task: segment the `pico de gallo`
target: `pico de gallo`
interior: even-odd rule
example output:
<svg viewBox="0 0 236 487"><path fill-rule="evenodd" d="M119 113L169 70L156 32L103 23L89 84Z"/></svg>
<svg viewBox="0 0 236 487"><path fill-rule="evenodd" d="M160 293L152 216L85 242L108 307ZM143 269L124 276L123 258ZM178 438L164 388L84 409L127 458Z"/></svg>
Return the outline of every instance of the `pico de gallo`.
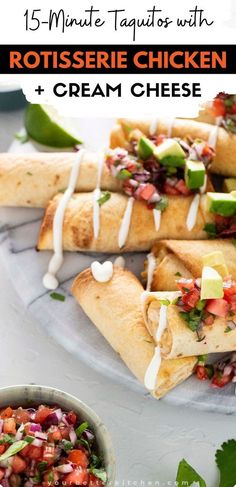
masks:
<svg viewBox="0 0 236 487"><path fill-rule="evenodd" d="M64 412L61 408L44 405L40 405L36 408L23 409L22 407L15 408L10 406L0 411L0 483L2 487L23 487L65 485L66 486L82 485L90 487L103 487L106 482L106 474L101 457L99 455L94 434L87 422L81 422L74 411Z"/></svg>
<svg viewBox="0 0 236 487"><path fill-rule="evenodd" d="M204 227L204 229L208 235L208 237L213 239L216 238L236 238L236 215L229 217L221 216L223 215L214 214L214 222L210 223L207 223Z"/></svg>
<svg viewBox="0 0 236 487"><path fill-rule="evenodd" d="M198 380L205 381L209 380L213 388L223 388L228 384L232 382L236 382L236 354L233 353L221 359L213 364L207 364L207 356L199 356L197 365L195 371Z"/></svg>
<svg viewBox="0 0 236 487"><path fill-rule="evenodd" d="M162 163L158 158L150 152L145 160L141 157L139 147L139 141L143 137L156 147L160 147L165 141L170 140L167 136L163 135L144 137L142 133L138 130L132 130L129 135L130 147L129 151L123 148L118 148L109 150L106 157L106 163L112 175L120 181L124 192L129 196L133 196L136 200L145 201L149 209L158 209L162 211L168 206L168 195L175 195L188 196L195 193L199 189L191 189L186 182L186 170L185 166L187 160L196 161L203 163L205 169L212 161L215 153L213 148L208 145L208 143L199 139L194 140L188 137L183 140L172 137L171 141L177 141L183 151L183 164L179 165ZM178 156L175 161L179 161Z"/></svg>
<svg viewBox="0 0 236 487"><path fill-rule="evenodd" d="M215 117L220 118L220 125L228 131L232 133L236 133L236 95L227 94L223 92L221 92L214 98L211 109L212 112Z"/></svg>
<svg viewBox="0 0 236 487"><path fill-rule="evenodd" d="M201 279L186 279L182 278L176 281L178 288L181 292L181 296L177 298L175 303L179 308L180 314L185 321L188 327L194 332L196 332L198 341L202 341L205 337L204 336L203 326L212 326L216 317L221 317L226 319L226 326L224 332L228 333L236 328L236 282L229 277L226 277L223 282L223 297L215 299L201 299Z"/></svg>

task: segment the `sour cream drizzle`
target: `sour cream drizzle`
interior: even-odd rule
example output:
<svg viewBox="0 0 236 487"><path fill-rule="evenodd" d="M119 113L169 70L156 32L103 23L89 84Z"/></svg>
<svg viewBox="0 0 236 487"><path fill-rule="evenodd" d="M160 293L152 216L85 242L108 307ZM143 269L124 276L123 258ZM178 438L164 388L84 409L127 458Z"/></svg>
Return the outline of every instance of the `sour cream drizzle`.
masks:
<svg viewBox="0 0 236 487"><path fill-rule="evenodd" d="M153 120L150 125L149 130L149 135L153 136L154 134L155 136L157 131L159 120L158 118L157 118Z"/></svg>
<svg viewBox="0 0 236 487"><path fill-rule="evenodd" d="M153 253L149 253L147 256L147 263L148 261L147 268L147 276L146 291L150 291L154 273L156 266L156 261L155 257Z"/></svg>
<svg viewBox="0 0 236 487"><path fill-rule="evenodd" d="M106 261L103 263L97 262L99 261L93 261L91 265L91 271L94 278L97 282L103 282L101 283L107 282L112 278L113 274L113 263L110 261Z"/></svg>
<svg viewBox="0 0 236 487"><path fill-rule="evenodd" d="M75 162L72 167L68 186L60 201L56 210L53 222L53 248L54 252L48 266L48 272L44 276L43 281L43 285L48 289L52 290L57 288L59 283L56 277L56 275L62 265L63 261L63 224L65 211L68 203L75 190L81 164L85 151L84 149L81 149L76 156Z"/></svg>
<svg viewBox="0 0 236 487"><path fill-rule="evenodd" d="M97 182L96 187L93 193L93 230L94 236L97 240L99 234L100 226L100 207L98 201L101 195L101 191L100 189L101 183L101 179L104 161L104 153L100 153L98 157L98 167Z"/></svg>
<svg viewBox="0 0 236 487"><path fill-rule="evenodd" d="M159 231L161 223L161 211L154 208L153 210L153 214L155 226L155 230L158 231Z"/></svg>
<svg viewBox="0 0 236 487"><path fill-rule="evenodd" d="M208 140L208 144L212 147L215 148L217 143L218 132L220 124L221 124L222 118L221 116L217 117L216 116L215 125L212 129L209 136Z"/></svg>
<svg viewBox="0 0 236 487"><path fill-rule="evenodd" d="M205 174L204 179L204 183L202 187L200 187L200 193L202 194L206 192L207 183L208 179L207 178L207 174Z"/></svg>
<svg viewBox="0 0 236 487"><path fill-rule="evenodd" d="M148 366L147 370L146 371L144 380L144 384L147 389L151 391L155 389L157 380L157 378L161 365L161 355L160 346L156 346L158 347L155 347L155 351L152 359Z"/></svg>
<svg viewBox="0 0 236 487"><path fill-rule="evenodd" d="M186 225L188 230L191 231L194 227L196 223L197 217L200 201L200 195L198 194L197 193L194 197L190 206L186 221Z"/></svg>
<svg viewBox="0 0 236 487"><path fill-rule="evenodd" d="M146 371L145 375L144 384L148 390L153 390L157 383L158 375L161 365L162 360L160 347L158 344L155 349L154 355ZM162 304L160 310L159 323L159 327L158 325L155 338L158 343L161 339L162 335L167 326L167 306Z"/></svg>
<svg viewBox="0 0 236 487"><path fill-rule="evenodd" d="M129 197L125 211L121 224L118 237L118 242L119 248L121 248L125 245L128 235L131 221L134 199L133 197Z"/></svg>

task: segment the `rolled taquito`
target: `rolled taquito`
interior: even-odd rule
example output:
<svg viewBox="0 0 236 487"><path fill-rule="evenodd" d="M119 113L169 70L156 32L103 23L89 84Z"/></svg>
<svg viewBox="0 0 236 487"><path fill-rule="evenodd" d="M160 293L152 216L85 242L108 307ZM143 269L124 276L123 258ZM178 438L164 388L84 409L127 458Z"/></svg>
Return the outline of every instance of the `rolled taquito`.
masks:
<svg viewBox="0 0 236 487"><path fill-rule="evenodd" d="M141 297L143 289L137 278L131 273L125 269L114 267L112 279L108 282L102 283L95 280L89 268L79 274L75 280L72 287L72 293L84 311L94 324L140 382L144 383L145 375L149 365L153 358L155 350L155 345L153 340L147 330L142 316ZM161 366L157 374L154 389L150 391L154 397L159 398L163 396L174 387L189 377L192 373L197 359L191 356L190 358L173 360L162 361Z"/></svg>
<svg viewBox="0 0 236 487"><path fill-rule="evenodd" d="M154 340L160 345L162 357L166 359L170 359L221 352L226 352L236 350L236 329L232 329L230 332L226 332L229 318L215 317L214 321L212 325L203 325L201 331L202 339L200 340L195 332L190 329L185 321L180 314L180 308L174 304L164 305L166 314L166 323L164 327L162 322L163 333L159 334L158 331L160 324L160 311L167 298L170 303L176 298L176 293L156 292L158 293L146 293L144 296L144 305L143 309L145 322L150 333ZM236 319L236 314L231 319Z"/></svg>
<svg viewBox="0 0 236 487"><path fill-rule="evenodd" d="M168 206L162 214L160 227L158 232L155 228L153 211L148 209L146 203L135 200L133 206L130 223L127 227L128 235L125 244L120 248L119 243L119 234L127 207L129 198L125 195L117 193L112 193L110 199L100 207L100 228L98 238L94 238L93 227L93 193L77 193L72 196L66 208L63 227L63 249L70 251L79 251L84 250L116 253L120 251L142 251L149 250L157 239L169 238L180 239L206 239L207 235L203 229L205 224L212 221L213 215L207 212L205 195L201 196L200 204L194 228L190 232L187 228L186 220L193 197L170 196ZM46 210L41 227L38 242L38 250L44 250L53 249L53 224L55 212L63 195L59 194L51 200Z"/></svg>
<svg viewBox="0 0 236 487"><path fill-rule="evenodd" d="M229 134L224 128L218 128L216 135L216 143L215 147L216 153L213 161L209 169L213 173L214 173L226 176L236 177L236 162L235 158L236 148L236 135ZM208 123L203 123L188 119L174 119L171 123L166 119L158 119L156 126L156 134L168 134L171 125L171 133L172 137L178 137L182 138L189 135L192 139L199 138L206 141L210 141L211 137L216 129L217 128ZM150 132L150 128L153 121L147 120L119 119L112 131L110 137L110 141L111 149L119 146L129 149L130 147L129 136L131 130L138 129L147 136Z"/></svg>
<svg viewBox="0 0 236 487"><path fill-rule="evenodd" d="M72 168L78 153L39 153L25 154L5 153L0 155L0 206L46 207L50 199L58 193L63 191L67 188ZM85 152L79 171L76 187L76 191L92 191L96 188L98 173L98 166L99 154L90 152ZM100 188L104 190L119 191L121 187L119 181L111 175L105 163L104 162L102 172Z"/></svg>
<svg viewBox="0 0 236 487"><path fill-rule="evenodd" d="M185 278L197 278L201 275L203 266L202 260L202 256L219 250L223 253L225 262L232 279L236 280L236 247L231 240L217 239L219 240L191 241L165 240L156 242L151 251L156 263L153 270L151 280L151 291L173 291L177 290L176 280L181 276ZM143 274L144 281L147 281L148 265L148 259L145 262L145 270Z"/></svg>

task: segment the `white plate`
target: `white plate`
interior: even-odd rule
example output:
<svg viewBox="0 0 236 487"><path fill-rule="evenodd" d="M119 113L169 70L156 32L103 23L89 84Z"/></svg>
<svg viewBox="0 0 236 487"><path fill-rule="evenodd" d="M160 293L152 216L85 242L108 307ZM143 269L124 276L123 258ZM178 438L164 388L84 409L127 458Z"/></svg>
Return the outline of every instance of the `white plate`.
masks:
<svg viewBox="0 0 236 487"><path fill-rule="evenodd" d="M7 269L8 274L26 307L47 332L62 346L74 355L105 375L110 377L115 381L121 382L145 395L149 395L133 376L85 315L71 296L70 290L73 279L81 271L90 265L94 259L101 261L107 260L106 254L92 255L89 253L66 253L64 265L60 273L60 287L57 291L67 296L65 302L59 302L52 299L42 285L42 277L46 270L51 252L36 252L35 247L43 210L15 208L11 209L1 209L0 211L0 256ZM163 400L176 405L188 404L200 409L229 413L236 412L236 398L234 392L235 387L233 384L221 390L211 389L207 383L197 381L193 376L169 393ZM84 139L86 148L95 150L108 146L108 134L115 120L103 119L95 120L94 119L78 120L81 135ZM128 254L126 258L127 267L139 277L143 266L144 254ZM35 149L29 143L22 145L15 141L9 149L14 152L29 152Z"/></svg>

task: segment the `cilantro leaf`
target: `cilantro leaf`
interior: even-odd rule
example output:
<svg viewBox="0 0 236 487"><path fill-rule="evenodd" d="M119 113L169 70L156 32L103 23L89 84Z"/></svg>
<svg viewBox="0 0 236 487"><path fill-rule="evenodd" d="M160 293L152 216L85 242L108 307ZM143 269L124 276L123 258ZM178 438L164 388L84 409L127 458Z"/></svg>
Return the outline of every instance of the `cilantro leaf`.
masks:
<svg viewBox="0 0 236 487"><path fill-rule="evenodd" d="M236 483L236 440L230 440L222 444L221 449L216 451L216 463L219 469L220 473L220 483L219 487L234 487Z"/></svg>
<svg viewBox="0 0 236 487"><path fill-rule="evenodd" d="M203 230L207 233L209 238L215 238L217 236L217 232L216 225L213 223L208 223L204 226Z"/></svg>
<svg viewBox="0 0 236 487"><path fill-rule="evenodd" d="M56 292L52 292L50 295L51 298L58 301L64 302L66 298L65 297L65 296L61 294Z"/></svg>
<svg viewBox="0 0 236 487"><path fill-rule="evenodd" d="M185 459L183 459L179 464L177 475L176 479L178 487L190 487L194 482L198 483L199 487L206 487L206 483L205 482L199 474L187 463Z"/></svg>
<svg viewBox="0 0 236 487"><path fill-rule="evenodd" d="M126 180L131 178L132 177L132 173L126 169L122 169L118 172L117 177L117 179L122 180Z"/></svg>
<svg viewBox="0 0 236 487"><path fill-rule="evenodd" d="M84 432L89 426L88 422L84 422L79 425L81 426L78 426L76 430L75 429L76 435L79 439L80 438Z"/></svg>
<svg viewBox="0 0 236 487"><path fill-rule="evenodd" d="M165 210L168 206L168 198L164 196L163 196L160 201L156 203L155 208L156 209L161 211L161 212Z"/></svg>
<svg viewBox="0 0 236 487"><path fill-rule="evenodd" d="M27 133L23 133L19 132L17 133L15 133L15 138L21 142L23 144L29 141L29 138Z"/></svg>
<svg viewBox="0 0 236 487"><path fill-rule="evenodd" d="M103 191L105 192L102 192L100 197L97 201L99 205L100 206L101 206L110 199L111 195L112 194L108 191Z"/></svg>
<svg viewBox="0 0 236 487"><path fill-rule="evenodd" d="M98 478L104 482L104 484L107 480L107 475L105 470L104 469L100 469L92 468L91 467L90 472L93 474Z"/></svg>

